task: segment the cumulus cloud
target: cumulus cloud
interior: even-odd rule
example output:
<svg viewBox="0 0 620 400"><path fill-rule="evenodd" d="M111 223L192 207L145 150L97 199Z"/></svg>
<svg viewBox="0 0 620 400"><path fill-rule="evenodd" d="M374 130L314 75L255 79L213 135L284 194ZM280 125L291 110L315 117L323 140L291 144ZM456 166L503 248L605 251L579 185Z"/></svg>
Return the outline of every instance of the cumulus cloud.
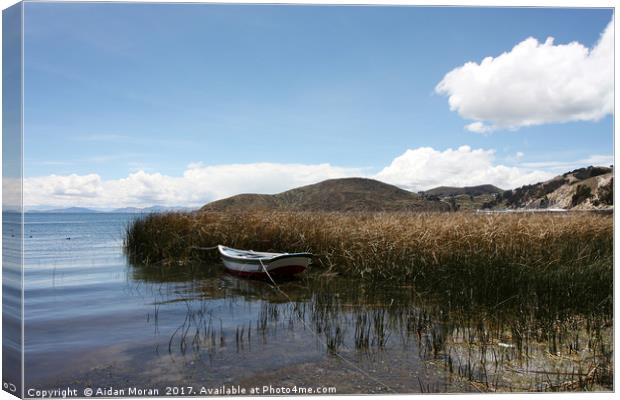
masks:
<svg viewBox="0 0 620 400"><path fill-rule="evenodd" d="M612 155L605 155L599 154L597 155L592 155L586 158L574 161L545 161L529 162L521 164L525 167L550 170L559 172L563 172L589 166L609 166L614 164L614 160Z"/></svg>
<svg viewBox="0 0 620 400"><path fill-rule="evenodd" d="M484 124L483 122L478 121L465 125L465 129L466 129L472 132L483 134L491 133L497 129L497 127Z"/></svg>
<svg viewBox="0 0 620 400"><path fill-rule="evenodd" d="M462 146L456 149L437 150L430 147L423 147L407 150L376 174L370 174L366 169L335 166L328 164L289 164L267 163L213 165L190 164L181 176L172 176L140 170L120 179L103 180L98 174L76 175L54 175L26 178L23 183L25 208L40 207L64 207L75 206L99 208L144 207L153 205L198 207L208 202L242 193L260 193L271 194L328 179L357 176L373 178L413 191L425 190L439 186L469 186L483 184L493 184L505 190L546 180L562 172L586 165L608 165L613 162L612 156L596 155L573 162L519 163L524 154L520 152L510 158L517 166L503 165L495 161L495 151L491 149L474 149L469 146ZM6 195L12 190L19 194L19 181L4 180L3 184ZM13 200L19 205L19 196Z"/></svg>
<svg viewBox="0 0 620 400"><path fill-rule="evenodd" d="M305 165L301 164L254 163L206 166L199 164L191 164L179 178L158 173L148 173L141 170L120 179L103 180L98 174L32 177L24 179L24 202L29 207L47 206L58 207L72 206L110 208L131 206L140 207L155 205L174 206L200 206L208 202L241 193L275 193L327 179L362 175L361 169L339 167L328 164Z"/></svg>
<svg viewBox="0 0 620 400"><path fill-rule="evenodd" d="M378 173L375 177L380 180L400 186L413 191L427 190L437 186L470 186L484 184L492 184L504 189L508 189L549 179L555 175L542 170L533 170L525 168L512 167L494 163L495 154L494 150L482 149L473 149L469 146L462 146L456 149L450 149L439 151L429 147L423 147L409 150L393 160L391 164Z"/></svg>
<svg viewBox="0 0 620 400"><path fill-rule="evenodd" d="M20 178L6 177L2 177L2 195L3 211L18 211L21 209L22 201L22 181Z"/></svg>
<svg viewBox="0 0 620 400"><path fill-rule="evenodd" d="M528 126L575 121L596 121L613 112L614 90L613 52L614 44L613 18L605 29L594 47L590 49L579 43L555 44L551 36L543 43L531 37L514 46L512 50L495 57L487 57L479 63L469 62L447 73L435 89L437 93L448 96L450 110L458 112L463 118L474 120L464 128L477 133L489 133L498 129L516 129Z"/></svg>

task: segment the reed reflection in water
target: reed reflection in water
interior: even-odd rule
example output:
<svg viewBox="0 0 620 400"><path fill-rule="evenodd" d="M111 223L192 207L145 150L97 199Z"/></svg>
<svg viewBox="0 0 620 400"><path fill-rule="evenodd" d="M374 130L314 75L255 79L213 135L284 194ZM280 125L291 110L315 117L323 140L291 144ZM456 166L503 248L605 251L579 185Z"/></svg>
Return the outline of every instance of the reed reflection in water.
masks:
<svg viewBox="0 0 620 400"><path fill-rule="evenodd" d="M264 348L269 341L283 345L282 334L303 343L313 344L315 350L336 361L339 356L371 373L377 369L374 363L382 353L407 358L410 364L413 360L437 371L437 379L418 383L419 391L452 391L438 383L447 379L465 382L475 390L488 391L534 391L611 390L613 373L612 320L606 309L591 309L586 303L582 309L563 309L561 304L532 304L517 296L498 304L485 304L460 292L455 296L449 291L421 292L412 286L379 286L337 277L327 278L316 273L299 280L279 283L279 287L292 301L285 297L268 282L245 280L223 274L220 286L206 279L197 284L191 301L186 301L187 312L182 322L170 337L167 352L172 356L190 356L218 363L218 354L228 351L249 355ZM259 306L252 319L235 324L234 329L224 329L220 315L210 307L214 298L226 298L230 309L240 301L258 301ZM408 365L398 365L399 358L395 358L389 368L397 370Z"/></svg>

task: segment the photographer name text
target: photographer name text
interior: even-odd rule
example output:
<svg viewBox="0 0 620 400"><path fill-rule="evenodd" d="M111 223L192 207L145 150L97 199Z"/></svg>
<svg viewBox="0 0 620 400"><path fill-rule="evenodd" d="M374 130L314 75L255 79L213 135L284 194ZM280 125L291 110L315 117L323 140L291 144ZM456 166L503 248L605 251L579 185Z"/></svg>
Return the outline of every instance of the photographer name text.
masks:
<svg viewBox="0 0 620 400"><path fill-rule="evenodd" d="M206 396L271 395L336 394L336 387L324 387L320 386L316 387L295 386L276 386L270 385L245 387L238 385L223 385L218 387L196 386L170 386L163 388L151 388L131 387L125 388L103 387L76 389L68 387L64 388L48 389L37 389L31 388L26 391L27 396L31 398L45 398L100 397L125 397L138 396L142 397L155 396Z"/></svg>

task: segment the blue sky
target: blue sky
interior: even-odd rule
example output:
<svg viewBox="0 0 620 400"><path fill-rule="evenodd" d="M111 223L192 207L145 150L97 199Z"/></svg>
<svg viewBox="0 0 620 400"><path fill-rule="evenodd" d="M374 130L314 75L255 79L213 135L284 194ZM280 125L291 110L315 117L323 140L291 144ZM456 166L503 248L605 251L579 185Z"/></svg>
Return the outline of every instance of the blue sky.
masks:
<svg viewBox="0 0 620 400"><path fill-rule="evenodd" d="M449 94L435 90L446 74L470 61L479 63L486 57L497 57L531 36L542 42L552 35L557 45L577 42L591 50L613 17L610 9L464 8L147 4L111 4L25 3L25 177L74 176L73 184L81 184L80 177L96 176L95 186L141 174L149 179L158 174L169 179L181 178L193 169L243 164L256 165L329 165L345 175L377 175L407 151L428 147L440 153L466 145L473 150L484 149L493 167L521 168L521 172L553 172L551 166L571 166L588 159L608 161L613 152L613 117L608 111L599 117L567 122L550 117L533 125L508 126L502 116L485 124L495 124L492 131L482 135L464 128L473 121L469 112L450 109ZM98 190L71 198L71 183L49 183L66 203L96 205L88 201ZM175 202L164 194L153 194L127 203ZM420 182L405 182L399 186L423 190ZM211 192L193 200L207 201L220 196ZM286 188L268 185L265 193ZM478 113L503 113L485 108ZM225 193L243 191L242 181L237 189Z"/></svg>

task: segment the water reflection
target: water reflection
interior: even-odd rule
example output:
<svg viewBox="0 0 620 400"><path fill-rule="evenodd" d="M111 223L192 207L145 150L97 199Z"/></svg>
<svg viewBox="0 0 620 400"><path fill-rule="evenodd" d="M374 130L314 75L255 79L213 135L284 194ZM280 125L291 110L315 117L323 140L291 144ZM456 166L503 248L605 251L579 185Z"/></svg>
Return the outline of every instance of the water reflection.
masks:
<svg viewBox="0 0 620 400"><path fill-rule="evenodd" d="M282 366L314 360L327 360L320 368L351 366L349 374L360 372L376 380L387 389L428 392L463 391L463 382L471 389L486 391L527 391L612 390L612 317L606 308L567 309L559 304L542 304L518 296L488 303L449 288L423 292L413 286L371 284L339 277L328 278L312 272L296 280L278 283L278 289L268 282L235 278L227 274L217 265L170 268L134 267L132 279L156 284L157 296L147 320L155 332L160 333L160 312L168 305L182 303L183 315L178 315L176 328L168 333L166 348L157 348L173 359L180 357L218 365L231 361L230 353L237 354L231 359L245 363L245 372L258 371L257 364L276 369ZM411 387L410 370L426 370L424 380L418 375L415 389ZM390 373L380 372L387 358Z"/></svg>

